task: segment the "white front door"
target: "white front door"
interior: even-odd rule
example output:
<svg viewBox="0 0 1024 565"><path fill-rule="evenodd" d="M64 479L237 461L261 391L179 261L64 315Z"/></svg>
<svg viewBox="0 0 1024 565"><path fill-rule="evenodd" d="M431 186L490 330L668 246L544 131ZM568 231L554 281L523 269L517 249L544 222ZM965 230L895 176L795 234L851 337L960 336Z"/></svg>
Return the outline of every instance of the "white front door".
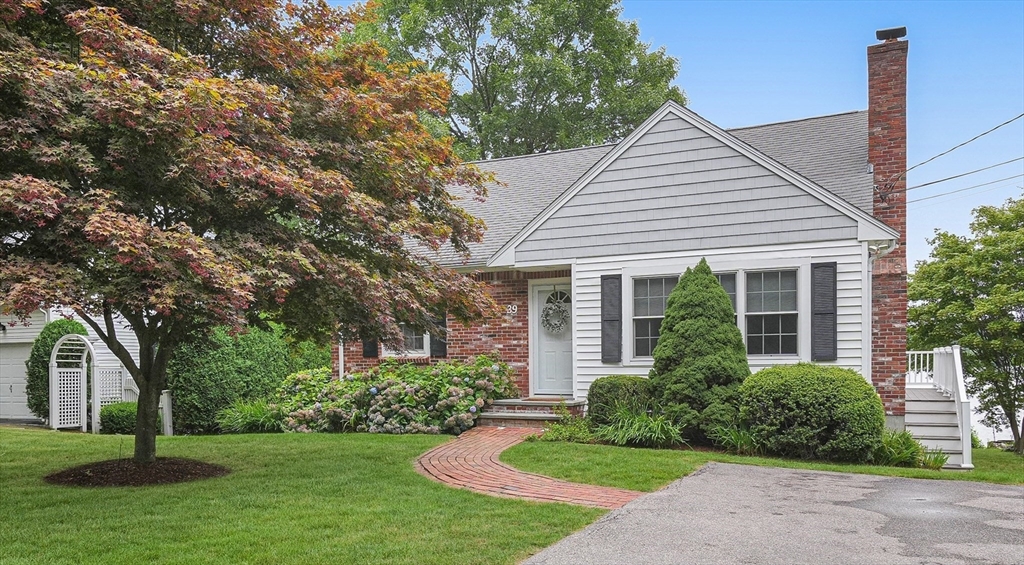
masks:
<svg viewBox="0 0 1024 565"><path fill-rule="evenodd" d="M533 344L534 370L533 380L534 394L549 395L571 395L573 382L572 359L572 316L571 287L567 284L538 284L533 287L533 302L531 306L535 339Z"/></svg>

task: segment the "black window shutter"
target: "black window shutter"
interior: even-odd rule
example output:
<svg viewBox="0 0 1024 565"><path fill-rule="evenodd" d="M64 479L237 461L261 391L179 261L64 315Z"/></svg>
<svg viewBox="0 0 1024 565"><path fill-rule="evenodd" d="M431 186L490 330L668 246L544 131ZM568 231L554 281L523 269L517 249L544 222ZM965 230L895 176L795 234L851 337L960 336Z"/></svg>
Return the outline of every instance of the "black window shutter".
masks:
<svg viewBox="0 0 1024 565"><path fill-rule="evenodd" d="M602 363L619 363L622 359L622 275L602 275L601 280L601 349Z"/></svg>
<svg viewBox="0 0 1024 565"><path fill-rule="evenodd" d="M431 357L435 357L442 358L447 357L447 333L446 316L442 315L434 320L435 324L442 330L435 334L430 334L430 349L429 353Z"/></svg>
<svg viewBox="0 0 1024 565"><path fill-rule="evenodd" d="M364 339L362 342L362 356L365 358L374 358L379 357L378 341L374 340L368 340Z"/></svg>
<svg viewBox="0 0 1024 565"><path fill-rule="evenodd" d="M837 359L837 262L829 263L815 263L811 265L811 301L812 307L811 330L812 361L832 361Z"/></svg>

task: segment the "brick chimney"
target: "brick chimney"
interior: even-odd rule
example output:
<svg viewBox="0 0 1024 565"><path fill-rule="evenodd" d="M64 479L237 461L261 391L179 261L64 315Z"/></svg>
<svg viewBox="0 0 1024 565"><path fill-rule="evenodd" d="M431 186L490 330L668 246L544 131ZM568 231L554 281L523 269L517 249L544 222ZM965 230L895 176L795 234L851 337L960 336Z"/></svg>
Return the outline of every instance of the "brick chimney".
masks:
<svg viewBox="0 0 1024 565"><path fill-rule="evenodd" d="M874 260L872 268L872 382L883 401L890 426L902 427L905 405L907 294L906 227L906 87L908 42L899 40L906 35L906 27L879 31L875 34L882 43L868 46L868 158L874 170L873 215L900 233L897 247L887 254Z"/></svg>

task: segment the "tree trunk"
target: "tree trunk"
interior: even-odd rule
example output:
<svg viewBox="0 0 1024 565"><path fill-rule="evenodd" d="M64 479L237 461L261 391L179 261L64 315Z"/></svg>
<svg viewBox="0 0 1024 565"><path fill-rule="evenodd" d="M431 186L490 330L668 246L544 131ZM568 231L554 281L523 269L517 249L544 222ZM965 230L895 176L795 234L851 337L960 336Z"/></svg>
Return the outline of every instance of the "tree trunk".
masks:
<svg viewBox="0 0 1024 565"><path fill-rule="evenodd" d="M135 438L134 461L138 463L151 463L155 461L156 455L156 436L158 432L159 403L161 392L160 387L141 379L137 383L139 390L139 395L137 409Z"/></svg>

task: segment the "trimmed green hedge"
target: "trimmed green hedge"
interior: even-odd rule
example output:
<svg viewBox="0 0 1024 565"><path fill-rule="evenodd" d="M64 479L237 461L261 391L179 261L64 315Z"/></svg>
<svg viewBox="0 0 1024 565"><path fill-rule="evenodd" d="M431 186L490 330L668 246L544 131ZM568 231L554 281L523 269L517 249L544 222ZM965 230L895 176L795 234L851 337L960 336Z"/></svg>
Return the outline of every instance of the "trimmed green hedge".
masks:
<svg viewBox="0 0 1024 565"><path fill-rule="evenodd" d="M650 405L653 399L652 394L651 381L644 377L620 375L614 375L596 379L590 386L587 397L587 415L593 424L597 426L606 425L610 423L618 405L625 404L633 407Z"/></svg>
<svg viewBox="0 0 1024 565"><path fill-rule="evenodd" d="M45 324L33 344L29 358L26 362L26 391L29 408L38 418L49 419L49 366L52 350L58 340L67 334L88 335L85 327L79 321L64 319L58 319Z"/></svg>
<svg viewBox="0 0 1024 565"><path fill-rule="evenodd" d="M255 329L233 336L224 328L215 328L207 339L179 347L168 368L168 388L172 391L174 427L177 434L197 434L218 432L219 428L217 420L218 412L233 405L236 401L270 397L291 369L287 344L278 332Z"/></svg>
<svg viewBox="0 0 1024 565"><path fill-rule="evenodd" d="M105 434L111 434L134 435L136 426L137 402L120 402L104 406L100 411L100 420L101 432Z"/></svg>
<svg viewBox="0 0 1024 565"><path fill-rule="evenodd" d="M788 457L856 462L868 462L881 445L885 424L884 410L881 401L873 387L860 375L854 371L837 367L801 363L796 365L766 368L748 377L740 388L740 419L749 429L755 443L770 454Z"/></svg>

